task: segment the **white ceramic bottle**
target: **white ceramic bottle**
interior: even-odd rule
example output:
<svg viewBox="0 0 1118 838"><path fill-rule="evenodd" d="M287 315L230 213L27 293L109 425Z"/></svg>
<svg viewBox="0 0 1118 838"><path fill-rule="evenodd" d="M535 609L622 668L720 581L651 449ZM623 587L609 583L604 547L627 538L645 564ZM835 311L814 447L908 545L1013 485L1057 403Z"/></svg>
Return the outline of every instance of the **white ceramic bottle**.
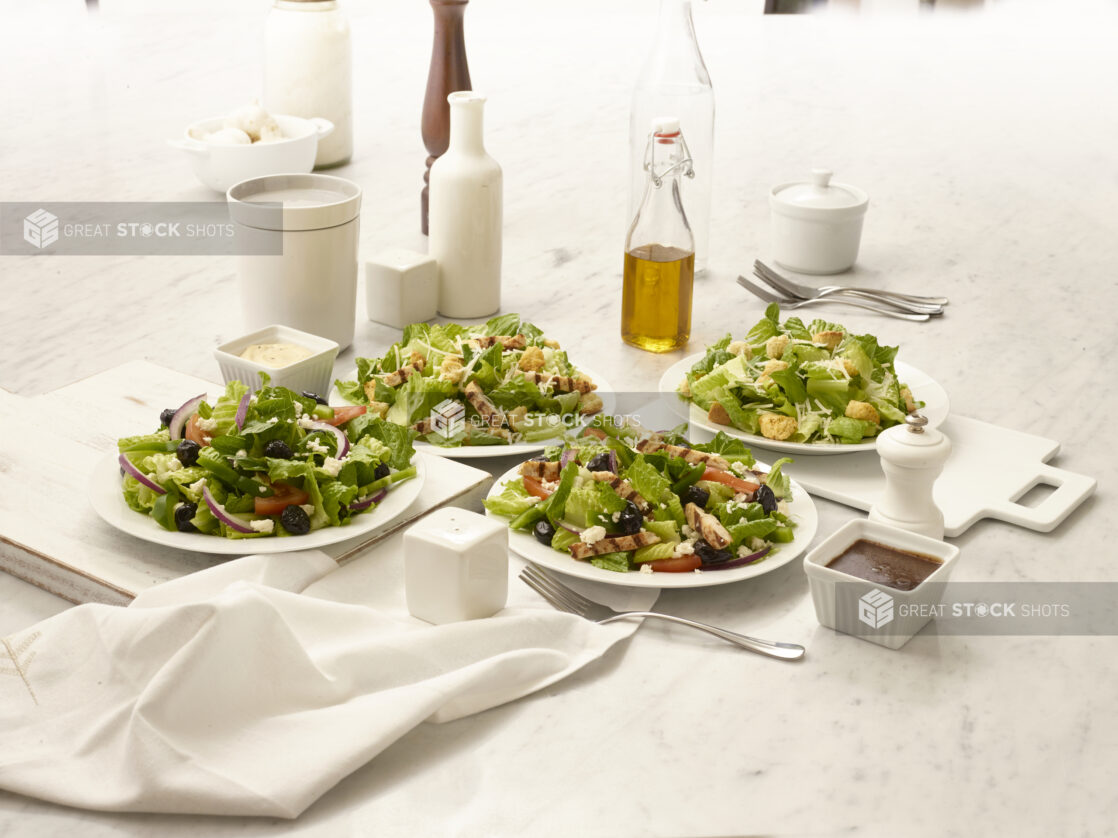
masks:
<svg viewBox="0 0 1118 838"><path fill-rule="evenodd" d="M349 23L335 0L275 0L265 26L264 107L271 113L309 118L322 117L334 123L334 131L319 142L315 163L316 168L340 165L351 159L353 149L351 43Z"/></svg>
<svg viewBox="0 0 1118 838"><path fill-rule="evenodd" d="M950 439L937 430L924 430L928 420L921 414L909 414L904 425L897 425L883 431L877 440L877 447L886 481L885 491L880 501L869 510L869 519L938 539L944 537L944 516L934 501L933 489L935 481L942 471L951 451Z"/></svg>
<svg viewBox="0 0 1118 838"><path fill-rule="evenodd" d="M431 167L429 217L429 254L437 260L439 269L439 313L447 317L478 318L494 314L500 307L503 207L503 175L499 165L485 150L483 140L483 109L487 98L470 90L450 93L450 142L448 150Z"/></svg>

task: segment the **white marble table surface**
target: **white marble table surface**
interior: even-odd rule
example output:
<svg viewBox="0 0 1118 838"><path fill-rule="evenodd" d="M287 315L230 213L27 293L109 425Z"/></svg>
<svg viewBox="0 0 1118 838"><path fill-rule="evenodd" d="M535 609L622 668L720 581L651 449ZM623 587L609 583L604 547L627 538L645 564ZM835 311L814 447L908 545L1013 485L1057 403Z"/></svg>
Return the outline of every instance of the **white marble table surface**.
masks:
<svg viewBox="0 0 1118 838"><path fill-rule="evenodd" d="M544 692L451 725L423 726L332 791L296 822L81 813L0 792L0 835L450 834L461 835L1105 835L1116 830L1118 643L1113 637L919 637L896 653L818 627L798 562L753 582L662 595L660 609L807 645L808 660L789 666L651 624L596 665ZM955 412L1063 441L1056 465L1099 477L1100 491L1051 535L983 521L960 538L959 580L1113 581L1116 378L1118 235L1118 59L1111 46L1117 17L1099 5L1022 4L1032 16L1017 17L1010 1L973 14L861 18L759 16L758 4L713 0L695 12L718 103L711 271L696 284L692 349L753 323L763 308L732 280L768 250L766 188L824 164L872 196L856 278L862 284L945 294L953 301L945 318L919 325L829 308L834 318L903 346L903 358L945 384ZM619 389L650 389L679 355L652 356L622 345L618 336L629 91L651 27L652 0L573 0L548 6L504 0L475 0L466 13L473 86L489 95L486 142L505 170L505 311L521 311L587 359ZM76 0L46 0L1 9L0 201L211 199L165 141L192 120L233 109L259 93L260 32L268 4L110 2L91 18ZM0 387L33 396L138 356L196 375L217 377L210 349L240 331L233 260L219 257L0 257ZM354 32L357 145L353 163L337 172L365 187L361 240L365 256L391 245L418 247L418 195L424 155L418 125L431 38L427 3L348 4ZM68 608L68 603L0 573L0 635ZM399 334L359 315L355 351L376 354ZM857 513L819 500L822 535Z"/></svg>

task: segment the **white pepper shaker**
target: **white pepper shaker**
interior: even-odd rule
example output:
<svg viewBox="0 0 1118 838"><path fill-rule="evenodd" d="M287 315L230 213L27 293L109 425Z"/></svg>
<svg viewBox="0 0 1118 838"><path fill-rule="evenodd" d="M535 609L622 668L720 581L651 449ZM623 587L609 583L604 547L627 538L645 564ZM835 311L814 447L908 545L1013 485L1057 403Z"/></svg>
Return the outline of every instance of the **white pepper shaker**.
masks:
<svg viewBox="0 0 1118 838"><path fill-rule="evenodd" d="M882 432L877 441L877 449L886 481L885 491L881 500L869 510L869 519L938 539L944 537L944 515L934 502L933 489L935 481L941 473L951 450L951 440L936 429L925 429L928 419L919 413L907 415L904 425L897 425Z"/></svg>

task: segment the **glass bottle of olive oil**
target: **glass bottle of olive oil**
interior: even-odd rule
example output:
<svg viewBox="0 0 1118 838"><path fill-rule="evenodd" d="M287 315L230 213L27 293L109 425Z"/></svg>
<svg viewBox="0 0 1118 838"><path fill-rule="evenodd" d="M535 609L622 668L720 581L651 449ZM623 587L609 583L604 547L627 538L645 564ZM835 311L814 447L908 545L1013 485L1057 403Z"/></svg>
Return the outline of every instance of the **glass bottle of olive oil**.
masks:
<svg viewBox="0 0 1118 838"><path fill-rule="evenodd" d="M625 248L621 329L623 341L648 351L667 352L687 344L690 332L695 255L694 238L682 205L680 193L680 176L694 177L690 155L679 128L679 119L662 117L653 120L646 153L645 168L648 175L644 196L628 233Z"/></svg>

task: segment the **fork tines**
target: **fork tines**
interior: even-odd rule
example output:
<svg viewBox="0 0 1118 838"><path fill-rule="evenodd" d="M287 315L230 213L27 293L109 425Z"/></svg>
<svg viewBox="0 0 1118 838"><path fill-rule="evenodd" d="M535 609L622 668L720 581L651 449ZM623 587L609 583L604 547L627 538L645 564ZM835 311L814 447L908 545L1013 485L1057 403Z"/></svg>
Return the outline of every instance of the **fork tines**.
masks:
<svg viewBox="0 0 1118 838"><path fill-rule="evenodd" d="M583 616L591 606L591 602L541 569L532 564L528 564L518 576L557 609Z"/></svg>

